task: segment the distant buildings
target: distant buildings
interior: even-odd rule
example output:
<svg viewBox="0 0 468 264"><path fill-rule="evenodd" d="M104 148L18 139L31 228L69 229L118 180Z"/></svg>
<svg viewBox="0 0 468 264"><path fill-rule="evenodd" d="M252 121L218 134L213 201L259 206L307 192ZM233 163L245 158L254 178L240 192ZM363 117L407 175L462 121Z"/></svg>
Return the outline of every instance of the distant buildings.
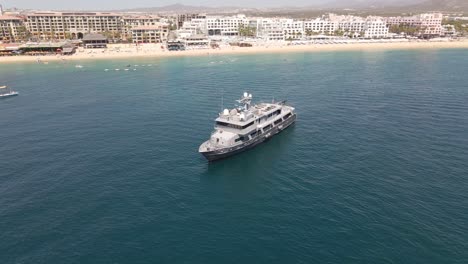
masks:
<svg viewBox="0 0 468 264"><path fill-rule="evenodd" d="M440 13L424 13L426 14L421 14L413 16L406 16L390 17L386 18L387 24L390 25L405 25L413 27L418 28L420 36L429 37L441 36L445 32L442 25L443 15Z"/></svg>
<svg viewBox="0 0 468 264"><path fill-rule="evenodd" d="M206 29L208 36L239 36L239 28L242 26L248 26L248 21L245 15L240 14L235 16L210 16L206 17Z"/></svg>
<svg viewBox="0 0 468 264"><path fill-rule="evenodd" d="M248 18L244 15L230 16L208 16L204 19L196 19L185 21L179 32L185 35L189 32L196 34L203 33L209 36L242 36L241 30L247 28L256 33L252 36L268 41L299 40L308 36L320 34L331 35L341 34L352 37L377 38L383 38L388 37L388 28L387 23L382 17L369 17L365 18L354 16L339 16L332 14L309 20L298 20L287 18Z"/></svg>
<svg viewBox="0 0 468 264"><path fill-rule="evenodd" d="M122 39L132 39L133 35L132 29L136 28L147 27L159 27L163 19L159 16L150 15L142 16L141 15L135 16L128 16L128 15L122 17Z"/></svg>
<svg viewBox="0 0 468 264"><path fill-rule="evenodd" d="M132 38L133 43L161 43L168 40L167 39L169 30L167 25L159 23L156 25L152 25L138 26L131 28Z"/></svg>
<svg viewBox="0 0 468 264"><path fill-rule="evenodd" d="M283 29L283 24L282 24L280 19L260 18L257 21L257 26L256 33L257 37L262 39L266 41L284 41L285 39L285 32Z"/></svg>
<svg viewBox="0 0 468 264"><path fill-rule="evenodd" d="M108 33L116 35L120 34L122 27L122 20L120 15L114 13L86 12L37 12L26 15L26 26L29 32L34 36L40 39L82 39L86 33Z"/></svg>
<svg viewBox="0 0 468 264"><path fill-rule="evenodd" d="M5 15L0 15L0 41L3 42L13 42L17 41L20 37L26 33L26 31L24 26L24 22L22 18L13 16Z"/></svg>
<svg viewBox="0 0 468 264"><path fill-rule="evenodd" d="M325 34L329 35L334 34L334 33L338 28L338 22L334 19L327 18L323 17L319 17L319 18L304 21L304 29L307 35L316 34Z"/></svg>
<svg viewBox="0 0 468 264"><path fill-rule="evenodd" d="M206 19L206 15L204 14L193 13L191 14L179 14L175 17L177 28L178 29L182 28L185 22L187 21L191 21L195 19Z"/></svg>
<svg viewBox="0 0 468 264"><path fill-rule="evenodd" d="M167 41L170 30L174 30L178 38L184 40L194 36L198 37L192 40L197 46L201 35L213 38L247 37L261 39L265 41L277 41L310 39L314 35L321 35L369 38L389 38L389 28L397 26L412 27L422 37L435 37L443 35L456 35L453 27L442 27L442 13L429 13L412 16L386 17L369 16L365 17L329 14L312 19L300 20L289 18L279 18L247 17L241 14L228 16L219 16L200 14L181 14L167 18L154 15L137 15L106 12L32 12L19 16L4 15L0 5L0 42L15 42L32 38L36 40L51 40L82 39L86 34L97 33L104 35L110 41L117 41L124 40L135 43L158 43Z"/></svg>

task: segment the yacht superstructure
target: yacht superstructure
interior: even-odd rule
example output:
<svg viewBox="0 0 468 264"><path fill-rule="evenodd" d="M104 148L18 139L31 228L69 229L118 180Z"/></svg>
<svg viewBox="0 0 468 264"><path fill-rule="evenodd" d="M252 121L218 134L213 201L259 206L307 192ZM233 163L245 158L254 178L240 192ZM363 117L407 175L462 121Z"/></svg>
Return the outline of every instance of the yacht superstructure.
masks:
<svg viewBox="0 0 468 264"><path fill-rule="evenodd" d="M0 86L0 98L4 98L12 96L15 96L19 94L18 92L12 90L6 86Z"/></svg>
<svg viewBox="0 0 468 264"><path fill-rule="evenodd" d="M237 101L241 106L230 110L226 109L216 118L215 129L209 140L203 143L199 148L199 152L210 161L225 158L251 148L262 142L285 129L295 122L296 118L295 109L285 104L285 101L281 102L263 103L251 105L252 98L252 94L244 93L243 97Z"/></svg>

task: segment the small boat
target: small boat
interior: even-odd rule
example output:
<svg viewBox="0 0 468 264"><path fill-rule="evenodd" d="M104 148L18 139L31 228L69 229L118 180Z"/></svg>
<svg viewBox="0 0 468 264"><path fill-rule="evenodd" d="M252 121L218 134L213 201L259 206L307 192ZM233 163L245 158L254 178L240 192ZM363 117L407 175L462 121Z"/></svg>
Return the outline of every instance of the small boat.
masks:
<svg viewBox="0 0 468 264"><path fill-rule="evenodd" d="M83 68L83 66L81 65L75 65L75 68Z"/></svg>
<svg viewBox="0 0 468 264"><path fill-rule="evenodd" d="M15 96L19 95L19 93L15 91L12 91L11 88L6 87L8 86L0 86L0 98L4 98L8 97Z"/></svg>

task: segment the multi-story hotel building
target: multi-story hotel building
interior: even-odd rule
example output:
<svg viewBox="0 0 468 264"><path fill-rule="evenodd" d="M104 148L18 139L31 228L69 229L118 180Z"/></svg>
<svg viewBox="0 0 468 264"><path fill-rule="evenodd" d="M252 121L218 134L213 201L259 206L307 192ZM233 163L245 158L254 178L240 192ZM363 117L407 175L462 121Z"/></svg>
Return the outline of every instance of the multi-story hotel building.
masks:
<svg viewBox="0 0 468 264"><path fill-rule="evenodd" d="M26 33L25 30L23 18L13 16L3 15L0 14L0 42L14 42L19 41L21 37L25 37L24 35L22 36L21 35Z"/></svg>
<svg viewBox="0 0 468 264"><path fill-rule="evenodd" d="M226 36L239 36L239 28L242 26L249 26L249 21L245 15L240 14L235 16L210 16L206 18L206 29L209 36L217 35Z"/></svg>
<svg viewBox="0 0 468 264"><path fill-rule="evenodd" d="M201 33L204 34L208 34L207 30L206 26L207 27L206 19L201 18L197 18L189 21L185 21L180 29L181 30L187 32L189 32L194 35Z"/></svg>
<svg viewBox="0 0 468 264"><path fill-rule="evenodd" d="M257 21L257 37L262 39L266 41L284 41L285 39L285 34L283 28L283 26L280 20L281 19L275 19L259 18Z"/></svg>
<svg viewBox="0 0 468 264"><path fill-rule="evenodd" d="M395 17L390 17L386 18L387 24L392 25L399 25L404 24L416 27L420 27L420 34L424 36L439 36L443 34L443 28L442 24L443 16L441 13L425 13L420 15L401 17L403 16Z"/></svg>
<svg viewBox="0 0 468 264"><path fill-rule="evenodd" d="M185 22L191 21L194 19L206 19L206 14L180 14L175 17L176 21L177 29L181 29L184 25Z"/></svg>
<svg viewBox="0 0 468 264"><path fill-rule="evenodd" d="M116 37L121 33L122 25L122 19L121 15L113 13L89 12L37 12L26 15L26 26L30 33L41 39L48 39L52 38L56 39L81 38L87 33L103 33L108 32Z"/></svg>
<svg viewBox="0 0 468 264"><path fill-rule="evenodd" d="M133 36L132 28L150 27L157 28L160 26L162 18L158 16L149 15L145 16L123 16L122 19L122 33L124 38L129 38Z"/></svg>
<svg viewBox="0 0 468 264"><path fill-rule="evenodd" d="M151 25L137 26L132 28L131 30L133 43L160 43L166 41L167 41L169 28L167 24L165 24L161 23L157 25Z"/></svg>
<svg viewBox="0 0 468 264"><path fill-rule="evenodd" d="M285 38L289 40L295 40L303 38L304 34L304 22L302 21L291 19L281 19L281 26L284 32Z"/></svg>
<svg viewBox="0 0 468 264"><path fill-rule="evenodd" d="M363 30L365 39L366 38L384 38L388 37L389 32L389 28L387 25L385 20L379 17L368 17L365 22Z"/></svg>
<svg viewBox="0 0 468 264"><path fill-rule="evenodd" d="M338 28L338 23L329 19L324 17L320 17L313 20L308 20L304 21L304 30L306 34L310 34L309 32L313 33L326 34L330 35L334 33Z"/></svg>

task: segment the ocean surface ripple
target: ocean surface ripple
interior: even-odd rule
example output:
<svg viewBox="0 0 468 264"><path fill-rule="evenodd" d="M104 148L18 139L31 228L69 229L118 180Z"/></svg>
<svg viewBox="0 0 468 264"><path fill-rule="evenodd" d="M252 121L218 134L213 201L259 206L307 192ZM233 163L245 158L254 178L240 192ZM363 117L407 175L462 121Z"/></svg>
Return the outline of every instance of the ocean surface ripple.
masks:
<svg viewBox="0 0 468 264"><path fill-rule="evenodd" d="M0 263L412 263L468 263L468 63L466 50L425 50L421 51L346 52L214 56L79 62L83 68L76 68L73 62L41 64L27 63L0 65L0 85L7 84L21 93L19 97L0 100ZM253 93L255 101L286 100L297 108L298 120L294 126L259 147L226 160L209 164L197 152L199 145L210 136L215 116L222 108L231 107L245 90ZM124 69L127 64L152 65L127 71L103 71L107 69Z"/></svg>

